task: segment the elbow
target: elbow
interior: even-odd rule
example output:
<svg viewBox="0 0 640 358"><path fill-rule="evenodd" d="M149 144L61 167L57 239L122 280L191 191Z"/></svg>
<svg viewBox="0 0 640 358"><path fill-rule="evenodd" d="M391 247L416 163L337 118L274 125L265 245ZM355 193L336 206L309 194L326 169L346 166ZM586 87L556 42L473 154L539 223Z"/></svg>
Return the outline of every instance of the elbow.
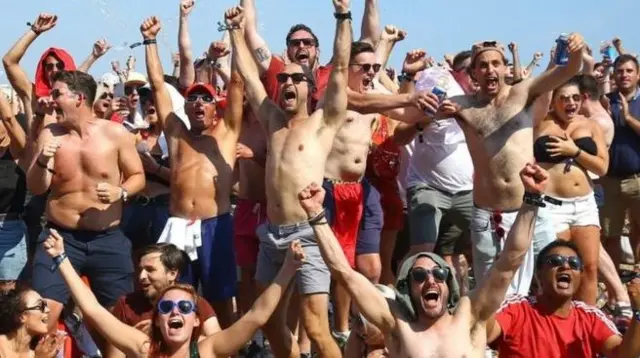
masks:
<svg viewBox="0 0 640 358"><path fill-rule="evenodd" d="M17 64L17 62L13 57L8 54L4 55L6 56L3 56L2 62L5 69L6 70L8 70L8 68Z"/></svg>
<svg viewBox="0 0 640 358"><path fill-rule="evenodd" d="M27 189L35 196L37 196L45 194L47 190L48 189L40 185L38 185L32 180L27 180Z"/></svg>

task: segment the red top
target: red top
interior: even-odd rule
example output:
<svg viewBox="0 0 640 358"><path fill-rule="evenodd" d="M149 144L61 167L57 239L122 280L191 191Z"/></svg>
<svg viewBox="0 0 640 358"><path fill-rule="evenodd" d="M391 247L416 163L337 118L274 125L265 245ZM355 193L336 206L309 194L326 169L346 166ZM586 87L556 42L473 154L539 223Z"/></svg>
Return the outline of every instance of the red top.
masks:
<svg viewBox="0 0 640 358"><path fill-rule="evenodd" d="M127 295L121 296L116 303L112 312L114 316L124 323L130 326L134 326L141 321L152 319L153 309L152 303L147 298L141 291L136 291ZM206 300L199 298L196 307L201 319L204 321L216 316L214 310Z"/></svg>
<svg viewBox="0 0 640 358"><path fill-rule="evenodd" d="M498 349L500 357L572 358L579 357L596 357L601 351L606 340L612 336L620 334L613 323L598 308L579 301L573 301L573 306L568 316L563 318L553 314L544 313L534 297L516 296L507 298L495 316L502 329L502 335L491 346Z"/></svg>
<svg viewBox="0 0 640 358"><path fill-rule="evenodd" d="M400 171L400 148L393 139L393 135L389 131L390 121L387 117L380 115L379 117L380 121L378 127L372 135L372 147L368 156L367 167L367 176L371 178L377 178L391 180L395 181Z"/></svg>
<svg viewBox="0 0 640 358"><path fill-rule="evenodd" d="M46 58L51 55L57 58L57 60L63 63L65 71L76 71L76 66L72 57L69 53L62 49L52 47L46 50L42 55L37 66L35 78L35 94L36 98L45 97L49 96L52 85L48 80L45 75L44 63Z"/></svg>
<svg viewBox="0 0 640 358"><path fill-rule="evenodd" d="M276 76L280 73L284 71L285 65L282 59L276 56L272 56L269 67L263 76L262 81L269 98L275 102L278 102L278 89L279 85ZM315 108L317 104L324 95L329 79L332 68L331 64L319 67L314 73L316 90L312 95L312 99L311 108Z"/></svg>

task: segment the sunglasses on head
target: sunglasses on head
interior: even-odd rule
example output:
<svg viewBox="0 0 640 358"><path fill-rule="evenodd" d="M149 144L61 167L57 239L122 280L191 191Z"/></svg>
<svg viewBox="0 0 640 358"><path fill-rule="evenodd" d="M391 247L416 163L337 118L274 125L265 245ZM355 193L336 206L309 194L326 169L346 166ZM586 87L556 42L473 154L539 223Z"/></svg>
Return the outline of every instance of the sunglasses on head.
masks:
<svg viewBox="0 0 640 358"><path fill-rule="evenodd" d="M46 63L44 66L45 70L50 71L51 71L55 68L54 67L61 71L64 70L64 65L62 62L59 62L55 63Z"/></svg>
<svg viewBox="0 0 640 358"><path fill-rule="evenodd" d="M191 301L187 300L174 301L170 300L162 300L158 302L157 306L159 313L163 314L167 314L171 313L176 305L181 314L186 315L193 313L196 309L195 303Z"/></svg>
<svg viewBox="0 0 640 358"><path fill-rule="evenodd" d="M582 271L583 267L583 264L580 258L576 256L564 256L556 254L552 254L545 258L544 262L549 266L554 267L559 267L564 266L567 262L571 270L578 271Z"/></svg>
<svg viewBox="0 0 640 358"><path fill-rule="evenodd" d="M294 84L297 84L304 81L308 81L308 77L305 74L301 73L278 73L276 77L278 83L286 83L290 77Z"/></svg>
<svg viewBox="0 0 640 358"><path fill-rule="evenodd" d="M106 93L103 93L100 97L101 100L110 99L114 99L114 94L109 92L104 92Z"/></svg>
<svg viewBox="0 0 640 358"><path fill-rule="evenodd" d="M411 270L411 277L414 282L418 283L422 283L426 281L428 276L432 275L437 282L445 282L448 277L449 271L445 268L437 267L433 269L426 269L418 267Z"/></svg>
<svg viewBox="0 0 640 358"><path fill-rule="evenodd" d="M498 44L497 41L486 41L482 42L482 47L497 47Z"/></svg>
<svg viewBox="0 0 640 358"><path fill-rule="evenodd" d="M26 311L37 310L43 313L45 312L48 306L47 302L44 300L42 300L37 303L37 304L33 306L27 307L24 310Z"/></svg>
<svg viewBox="0 0 640 358"><path fill-rule="evenodd" d="M307 38L303 38L305 39L293 39L289 40L288 45L288 46L292 46L296 47L302 45L306 46L307 47L311 46L315 46L315 42L313 39Z"/></svg>
<svg viewBox="0 0 640 358"><path fill-rule="evenodd" d="M377 73L381 68L381 64L370 64L368 63L364 64L360 64L354 63L353 66L357 66L363 69L365 73L366 72L369 72L373 67L373 71Z"/></svg>
<svg viewBox="0 0 640 358"><path fill-rule="evenodd" d="M191 103L196 102L200 99L205 103L211 103L215 100L214 99L211 95L207 94L191 94L186 97L186 101Z"/></svg>

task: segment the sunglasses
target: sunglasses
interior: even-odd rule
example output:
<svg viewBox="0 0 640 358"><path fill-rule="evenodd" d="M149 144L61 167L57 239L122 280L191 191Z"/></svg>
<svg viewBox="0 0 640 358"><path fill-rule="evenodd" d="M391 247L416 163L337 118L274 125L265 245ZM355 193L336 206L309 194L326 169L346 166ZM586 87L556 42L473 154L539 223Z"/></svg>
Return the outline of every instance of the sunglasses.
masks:
<svg viewBox="0 0 640 358"><path fill-rule="evenodd" d="M580 94L575 94L570 96L560 95L559 97L562 102L569 102L569 100L572 100L574 102L581 102L582 99Z"/></svg>
<svg viewBox="0 0 640 358"><path fill-rule="evenodd" d="M298 84L304 81L309 81L308 77L305 74L301 73L291 73L293 74L285 73L280 73L275 76L279 84L280 83L286 83L290 77L294 84Z"/></svg>
<svg viewBox="0 0 640 358"><path fill-rule="evenodd" d="M73 94L73 92L69 92L65 93L62 92L58 89L54 89L52 90L51 90L50 94L53 100L56 100L60 97L64 95Z"/></svg>
<svg viewBox="0 0 640 358"><path fill-rule="evenodd" d="M46 301L42 300L40 302L34 306L28 307L27 307L23 310L25 311L37 310L43 313L45 312L48 307L48 305Z"/></svg>
<svg viewBox="0 0 640 358"><path fill-rule="evenodd" d="M304 45L305 47L314 46L315 46L315 42L314 40L309 38L304 38L306 39L295 39L289 40L288 45L288 46L299 47L300 45Z"/></svg>
<svg viewBox="0 0 640 358"><path fill-rule="evenodd" d="M206 103L210 103L214 102L214 97L208 94L191 94L186 97L186 101L192 103L197 102L199 99L203 101L202 102Z"/></svg>
<svg viewBox="0 0 640 358"><path fill-rule="evenodd" d="M99 99L103 100L108 99L114 99L114 95L115 94L106 92L102 94Z"/></svg>
<svg viewBox="0 0 640 358"><path fill-rule="evenodd" d="M364 71L365 72L369 72L373 67L373 71L377 73L381 68L381 64L368 64L370 63L362 64L357 64L355 63L350 65L355 66L357 66L363 69Z"/></svg>
<svg viewBox="0 0 640 358"><path fill-rule="evenodd" d="M176 306L181 314L186 315L193 313L196 309L195 303L191 301L187 300L174 301L168 300L162 300L158 302L157 306L159 313L165 315L171 313Z"/></svg>
<svg viewBox="0 0 640 358"><path fill-rule="evenodd" d="M497 47L497 41L485 41L483 42L482 43L482 47Z"/></svg>
<svg viewBox="0 0 640 358"><path fill-rule="evenodd" d="M438 267L430 270L418 267L411 270L411 277L414 282L418 283L422 283L426 281L428 276L432 275L437 282L445 282L448 277L449 272L446 268L442 268Z"/></svg>
<svg viewBox="0 0 640 358"><path fill-rule="evenodd" d="M580 258L576 256L564 256L556 254L552 254L545 258L544 263L552 267L559 267L564 266L567 262L571 270L578 271L582 271L583 268L583 264Z"/></svg>
<svg viewBox="0 0 640 358"><path fill-rule="evenodd" d="M503 220L502 216L500 212L494 212L491 219L492 219L494 224L495 224L495 233L498 239L502 239L505 237L506 231L502 226L500 226Z"/></svg>
<svg viewBox="0 0 640 358"><path fill-rule="evenodd" d="M62 71L63 69L64 71L64 65L62 62L59 62L55 63L46 63L44 66L45 70L50 71L51 71L55 68Z"/></svg>
<svg viewBox="0 0 640 358"><path fill-rule="evenodd" d="M134 92L139 93L138 91L138 87L136 86L125 86L124 91L124 92L126 96L130 96Z"/></svg>

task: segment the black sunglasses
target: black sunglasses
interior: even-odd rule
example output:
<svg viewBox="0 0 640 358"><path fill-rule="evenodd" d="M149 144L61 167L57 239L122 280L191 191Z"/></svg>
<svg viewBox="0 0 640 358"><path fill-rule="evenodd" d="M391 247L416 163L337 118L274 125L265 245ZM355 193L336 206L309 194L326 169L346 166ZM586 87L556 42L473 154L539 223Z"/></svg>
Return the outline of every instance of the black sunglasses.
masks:
<svg viewBox="0 0 640 358"><path fill-rule="evenodd" d="M107 92L103 93L100 97L101 100L104 100L108 98L110 99L114 99L114 94L112 93Z"/></svg>
<svg viewBox="0 0 640 358"><path fill-rule="evenodd" d="M411 277L414 282L418 283L422 283L426 281L428 276L432 275L436 281L441 282L445 282L448 277L449 273L448 269L439 267L434 268L430 270L418 267L411 270Z"/></svg>
<svg viewBox="0 0 640 358"><path fill-rule="evenodd" d="M485 47L497 47L497 41L484 41L483 43L482 41L482 46Z"/></svg>
<svg viewBox="0 0 640 358"><path fill-rule="evenodd" d="M279 83L286 83L290 77L294 84L298 84L301 82L305 81L309 81L308 77L305 74L301 73L280 73L276 75L276 78L278 82Z"/></svg>
<svg viewBox="0 0 640 358"><path fill-rule="evenodd" d="M192 301L186 300L175 301L167 300L160 300L157 305L159 313L163 314L167 314L171 313L176 305L181 314L186 315L193 313L196 309L195 305Z"/></svg>
<svg viewBox="0 0 640 358"><path fill-rule="evenodd" d="M28 307L27 307L23 310L25 311L37 310L43 313L45 312L48 307L48 305L46 301L42 300L40 302L34 306Z"/></svg>
<svg viewBox="0 0 640 358"><path fill-rule="evenodd" d="M564 266L566 262L572 270L577 271L582 271L583 267L583 264L580 258L576 256L564 256L556 254L551 254L545 258L544 263L552 267L559 267Z"/></svg>
<svg viewBox="0 0 640 358"><path fill-rule="evenodd" d="M374 72L378 73L377 72L381 69L381 64L370 64L368 63L364 64L360 64L354 63L353 66L357 66L363 69L365 73L366 72L369 72L373 67Z"/></svg>
<svg viewBox="0 0 640 358"><path fill-rule="evenodd" d="M196 102L200 99L205 103L211 103L215 100L214 99L211 95L207 94L191 94L186 97L186 101L191 103Z"/></svg>
<svg viewBox="0 0 640 358"><path fill-rule="evenodd" d="M51 71L55 68L54 67L58 69L59 70L64 70L64 65L62 62L58 62L56 63L46 63L44 66L45 70L50 71Z"/></svg>
<svg viewBox="0 0 640 358"><path fill-rule="evenodd" d="M139 87L137 86L125 86L124 91L125 95L128 96L132 94L133 94L134 90L136 93L140 93L138 91Z"/></svg>
<svg viewBox="0 0 640 358"><path fill-rule="evenodd" d="M288 46L292 46L296 47L302 45L306 46L304 47L315 46L315 42L313 39L307 38L303 38L305 39L293 39L289 40L288 45Z"/></svg>
<svg viewBox="0 0 640 358"><path fill-rule="evenodd" d="M63 93L58 89L54 89L52 90L51 90L50 94L53 100L57 100L59 97L69 93ZM68 92L71 94L74 92Z"/></svg>

